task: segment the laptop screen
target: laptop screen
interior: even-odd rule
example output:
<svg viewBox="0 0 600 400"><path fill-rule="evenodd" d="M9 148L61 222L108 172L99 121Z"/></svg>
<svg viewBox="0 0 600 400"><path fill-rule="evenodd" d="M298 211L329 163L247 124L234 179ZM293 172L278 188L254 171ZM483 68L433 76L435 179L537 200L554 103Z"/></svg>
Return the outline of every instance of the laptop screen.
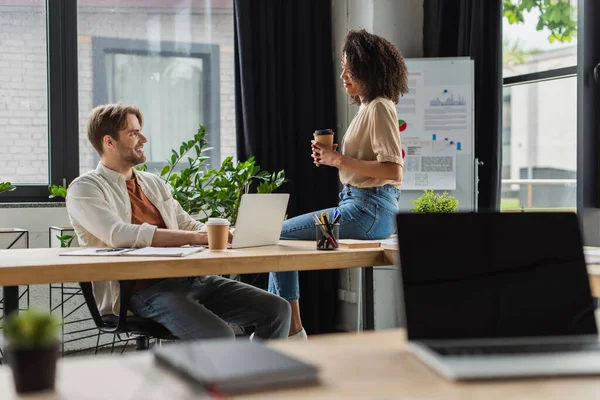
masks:
<svg viewBox="0 0 600 400"><path fill-rule="evenodd" d="M529 336L554 336L597 333L594 310L577 218L574 213L460 213L448 214L398 214L397 220L407 331L410 340L518 337Z"/></svg>

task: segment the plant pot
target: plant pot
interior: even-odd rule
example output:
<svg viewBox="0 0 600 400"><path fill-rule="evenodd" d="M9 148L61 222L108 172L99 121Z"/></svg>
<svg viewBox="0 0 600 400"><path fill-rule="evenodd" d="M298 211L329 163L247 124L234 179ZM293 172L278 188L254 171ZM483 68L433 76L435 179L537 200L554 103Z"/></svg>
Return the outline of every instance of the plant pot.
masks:
<svg viewBox="0 0 600 400"><path fill-rule="evenodd" d="M43 347L23 348L8 346L6 350L6 355L8 363L12 371L16 392L20 394L49 390L53 390L55 386L56 368L58 353L58 344L53 344Z"/></svg>

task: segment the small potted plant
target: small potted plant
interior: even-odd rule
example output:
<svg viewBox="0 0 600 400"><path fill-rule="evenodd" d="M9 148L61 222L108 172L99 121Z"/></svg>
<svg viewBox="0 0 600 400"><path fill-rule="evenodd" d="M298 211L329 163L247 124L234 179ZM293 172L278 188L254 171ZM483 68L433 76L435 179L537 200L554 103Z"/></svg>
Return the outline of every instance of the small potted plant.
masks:
<svg viewBox="0 0 600 400"><path fill-rule="evenodd" d="M50 314L30 309L28 311L12 314L4 322L4 335L8 342L6 349L6 357L12 370L16 392L20 394L40 391L53 390L55 385L56 367L59 346L58 333L60 322Z"/></svg>
<svg viewBox="0 0 600 400"><path fill-rule="evenodd" d="M413 201L415 208L411 211L419 213L449 213L456 212L458 207L458 200L444 191L442 194L437 194L432 190L424 190L423 194L417 199Z"/></svg>
<svg viewBox="0 0 600 400"><path fill-rule="evenodd" d="M7 192L9 192L15 190L16 188L15 186L10 183L12 182L0 182L0 194Z"/></svg>

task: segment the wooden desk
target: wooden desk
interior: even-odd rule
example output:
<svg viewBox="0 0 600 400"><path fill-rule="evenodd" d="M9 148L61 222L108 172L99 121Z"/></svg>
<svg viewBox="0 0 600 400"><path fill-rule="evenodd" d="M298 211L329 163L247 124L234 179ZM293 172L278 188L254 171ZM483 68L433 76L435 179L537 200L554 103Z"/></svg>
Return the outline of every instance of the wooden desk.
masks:
<svg viewBox="0 0 600 400"><path fill-rule="evenodd" d="M74 250L57 248L45 249L22 249L0 250L0 285L4 286L5 313L10 313L18 308L18 285L90 281L161 278L218 274L258 273L282 271L335 269L392 265L399 265L398 252L393 246L365 249L340 249L336 251L317 251L313 241L281 241L279 245L216 252L207 250L184 258L135 257L70 257L58 256L62 252ZM372 268L366 268L364 301L367 306L365 313L366 329L372 329L373 292L372 287ZM600 264L600 256L587 257L590 282L593 296L600 298Z"/></svg>
<svg viewBox="0 0 600 400"><path fill-rule="evenodd" d="M460 383L444 380L405 350L404 330L399 329L383 331L365 332L361 334L341 334L312 336L308 342L274 341L267 344L283 352L314 364L320 367L320 386L259 393L233 398L248 399L412 399L485 400L508 399L548 400L565 399L591 399L600 398L600 381L599 377L575 378L549 378ZM35 397L39 400L113 399L118 400L143 399L155 399L186 400L200 397L194 395L194 390L175 374L156 365L150 352L123 355L71 357L60 360L57 381L57 394ZM16 400L8 367L0 367L0 400Z"/></svg>
<svg viewBox="0 0 600 400"><path fill-rule="evenodd" d="M58 248L42 249L22 249L0 250L0 285L4 285L5 312L10 313L17 309L18 285L70 282L163 278L220 274L231 274L305 270L337 269L386 265L387 261L382 248L370 249L340 249L336 251L316 251L314 241L281 241L279 245L220 251L212 251L208 250L182 258L107 256L88 256L84 257L58 256L62 252L75 250Z"/></svg>

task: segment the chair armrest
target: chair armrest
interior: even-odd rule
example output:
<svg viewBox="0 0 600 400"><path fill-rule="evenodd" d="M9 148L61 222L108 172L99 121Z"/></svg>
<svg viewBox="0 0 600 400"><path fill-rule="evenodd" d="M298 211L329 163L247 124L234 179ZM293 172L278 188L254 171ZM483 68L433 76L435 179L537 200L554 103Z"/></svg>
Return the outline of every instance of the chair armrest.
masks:
<svg viewBox="0 0 600 400"><path fill-rule="evenodd" d="M98 329L107 332L111 332L114 328L106 326L98 309L96 301L93 294L93 288L91 282L79 282L80 287L89 311Z"/></svg>
<svg viewBox="0 0 600 400"><path fill-rule="evenodd" d="M120 288L120 292L119 313L119 317L116 329L114 330L119 331L124 330L126 322L129 309L130 300L131 294L131 287L132 281L128 280L123 281L119 281Z"/></svg>
<svg viewBox="0 0 600 400"><path fill-rule="evenodd" d="M131 281L120 281L120 310L117 325L115 326L110 326L106 325L102 318L98 309L96 301L93 294L93 290L91 282L80 282L79 285L81 289L89 311L98 329L106 333L110 333L119 332L123 330L126 324L130 298L131 294Z"/></svg>

